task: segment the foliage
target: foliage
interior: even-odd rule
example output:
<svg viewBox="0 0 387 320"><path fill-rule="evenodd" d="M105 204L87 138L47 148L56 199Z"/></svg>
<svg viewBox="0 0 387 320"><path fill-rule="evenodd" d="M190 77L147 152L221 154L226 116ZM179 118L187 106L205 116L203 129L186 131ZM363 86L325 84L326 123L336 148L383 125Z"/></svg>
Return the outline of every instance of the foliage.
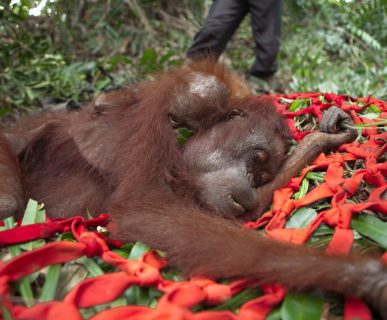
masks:
<svg viewBox="0 0 387 320"><path fill-rule="evenodd" d="M291 37L290 41L285 42L282 52L283 59L292 61L285 69L290 67L293 75L290 85L290 90L305 91L331 91L358 96L367 96L371 94L384 98L387 94L385 84L387 73L385 62L385 52L382 48L382 43L385 44L386 32L380 23L380 28L371 27L370 20L377 19L383 11L381 1L360 2L346 3L342 1L320 1L305 3L301 1L295 2L289 2L289 10L294 13L293 19L285 22L285 37ZM308 32L301 32L307 28ZM314 16L311 20L311 11Z"/></svg>
<svg viewBox="0 0 387 320"><path fill-rule="evenodd" d="M28 13L42 1L23 0L3 3L0 7L0 34L3 40L0 45L0 117L13 109L66 101L71 98L80 101L85 101L103 90L109 90L142 79L148 74L171 66L178 62L194 33L190 19L195 19L185 2L180 3L180 8L171 7L170 12L165 12L158 7L156 2L148 1L141 6L135 1L115 2L113 6L110 1L99 1L91 7L87 1L55 1L47 2L39 16L33 16ZM187 12L187 23L182 24L180 19L173 18L172 12ZM189 5L198 12L202 6L196 0ZM174 28L170 28L166 21L174 24ZM145 15L145 11L150 11L150 17ZM190 32L182 34L183 29Z"/></svg>

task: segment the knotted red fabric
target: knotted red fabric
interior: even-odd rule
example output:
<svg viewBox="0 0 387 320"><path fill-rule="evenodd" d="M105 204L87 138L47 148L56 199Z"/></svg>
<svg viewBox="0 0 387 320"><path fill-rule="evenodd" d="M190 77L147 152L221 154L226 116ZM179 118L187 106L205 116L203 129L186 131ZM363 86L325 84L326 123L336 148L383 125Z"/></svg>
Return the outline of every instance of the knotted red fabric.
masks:
<svg viewBox="0 0 387 320"><path fill-rule="evenodd" d="M7 246L39 239L47 239L58 233L71 232L77 242L65 241L51 242L39 248L26 252L6 262L0 262L0 312L8 311L14 319L60 319L75 320L82 319L80 309L93 307L113 301L122 295L130 286L154 287L163 293L155 308L131 305L112 308L97 313L89 319L95 320L134 319L184 319L209 320L264 319L275 306L281 303L286 294L286 288L278 284L268 284L261 287L263 295L242 305L237 314L230 311L207 311L193 312L192 308L199 304L214 305L220 304L247 288L256 286L255 281L237 280L225 285L206 278L194 278L184 281L166 280L159 271L167 265L167 261L151 250L138 260L127 260L111 250L112 247L120 247L121 243L89 229L109 223L109 215L102 214L95 218L87 220L79 216L64 220L48 220L44 223L17 227L0 232L0 245ZM334 233L326 250L329 255L347 255L351 249L355 236L350 228L352 217L368 209L387 214L387 201L380 198L387 189L387 164L377 161L386 151L387 132L380 133L376 127L369 126L361 129L365 142L355 142L341 146L337 152L327 155L322 153L310 166L306 168L285 187L275 192L271 210L265 213L256 221L249 221L245 226L251 228L264 228L268 237L301 245L309 239L323 222L334 229ZM109 265L116 267L116 271L84 280L68 292L62 301L38 302L29 308L11 298L10 287L12 283L49 265L72 261L83 256L98 257ZM358 115L372 105L381 111L380 118L387 118L387 104L371 97L355 99L344 95L313 93L303 93L274 97L277 109L286 117L295 141L300 140L315 130L305 132L296 126L295 117L309 114L321 120L323 111L334 105L351 114L355 123L368 125L378 121ZM298 209L322 199L330 202L330 207L322 211L303 229L285 228L286 221ZM358 299L347 297L343 314L345 319L372 319L369 309ZM307 173L316 170L325 172L324 181L300 199L294 197ZM359 203L349 201L363 183L373 187L366 200ZM345 175L344 167L348 161L362 160L364 164L362 168L355 170L351 176ZM289 101L295 99L309 99L309 106L300 110L289 111ZM387 253L380 258L387 264Z"/></svg>

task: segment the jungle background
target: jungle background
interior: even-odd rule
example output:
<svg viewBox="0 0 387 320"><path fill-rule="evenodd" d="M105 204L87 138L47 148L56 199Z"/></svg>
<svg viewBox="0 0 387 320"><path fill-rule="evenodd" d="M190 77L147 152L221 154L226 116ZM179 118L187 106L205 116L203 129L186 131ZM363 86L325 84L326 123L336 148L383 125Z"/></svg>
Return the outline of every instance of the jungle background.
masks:
<svg viewBox="0 0 387 320"><path fill-rule="evenodd" d="M113 89L127 83L137 82L149 76L152 72L162 70L182 63L194 36L200 27L212 2L208 0L125 0L121 1L103 0L1 0L0 8L0 116L54 103L66 103L71 106L76 106L102 91ZM282 43L279 58L280 69L277 75L287 92L321 91L343 93L358 97L371 95L384 100L387 96L386 81L387 77L386 52L385 46L387 38L386 17L386 7L383 0L355 1L332 0L285 0L283 8ZM247 16L226 49L225 60L241 73L246 73L254 59L254 44L251 33L250 20Z"/></svg>

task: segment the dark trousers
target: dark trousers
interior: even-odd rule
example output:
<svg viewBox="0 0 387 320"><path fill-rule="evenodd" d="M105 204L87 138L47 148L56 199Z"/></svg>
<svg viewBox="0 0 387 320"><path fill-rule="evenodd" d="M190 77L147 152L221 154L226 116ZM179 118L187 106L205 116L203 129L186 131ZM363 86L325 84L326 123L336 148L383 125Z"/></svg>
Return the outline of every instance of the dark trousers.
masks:
<svg viewBox="0 0 387 320"><path fill-rule="evenodd" d="M187 52L187 56L193 59L200 58L210 54L214 54L218 58L224 50L228 42L239 25L248 12L251 12L252 24L252 30L256 48L256 59L250 70L250 74L260 77L268 76L276 72L278 68L277 59L280 43L281 21L282 0L215 0L211 8L202 28L196 35L193 43L191 47Z"/></svg>

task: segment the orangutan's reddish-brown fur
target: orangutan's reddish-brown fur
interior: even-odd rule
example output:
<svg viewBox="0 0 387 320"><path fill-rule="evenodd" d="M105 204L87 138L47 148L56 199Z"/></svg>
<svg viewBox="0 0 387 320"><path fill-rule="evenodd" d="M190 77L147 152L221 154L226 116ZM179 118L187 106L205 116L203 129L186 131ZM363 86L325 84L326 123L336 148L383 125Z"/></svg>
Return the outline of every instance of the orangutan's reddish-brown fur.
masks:
<svg viewBox="0 0 387 320"><path fill-rule="evenodd" d="M109 228L113 237L126 241L142 241L153 247L167 252L169 261L187 273L219 277L235 277L254 278L264 282L282 282L292 290L302 290L316 287L364 298L387 315L387 271L378 260L369 258L353 258L329 257L318 251L279 243L259 237L256 232L245 230L232 219L224 219L200 201L200 185L194 173L186 168L192 161L188 151L183 162L184 150L176 142L176 135L171 122L171 116L196 130L186 149L198 150L207 144L220 128L226 126L229 140L216 141L223 153L236 147L247 133L243 131L245 122L223 123L231 110L237 108L248 115L236 121L248 121L262 129L262 135L275 141L278 155L267 162L282 168L273 180L257 188L257 213L262 212L270 201L274 190L282 186L322 150L336 147L342 143L353 139L353 133L343 132L335 134L317 133L308 137L286 161L287 135L282 118L275 112L267 99L251 99L248 89L240 79L220 66L208 62L182 68L159 76L153 81L145 82L134 87L102 95L79 112L55 112L36 116L5 130L0 137L0 178L3 183L0 188L0 217L22 212L26 200L31 197L45 203L49 217L63 217L80 214L108 212L114 218ZM221 91L227 88L228 96L210 96L202 98L186 93L192 73L213 75L223 84L216 88ZM176 97L181 94L182 104L191 103L190 116L185 119ZM233 135L240 137L233 141Z"/></svg>

